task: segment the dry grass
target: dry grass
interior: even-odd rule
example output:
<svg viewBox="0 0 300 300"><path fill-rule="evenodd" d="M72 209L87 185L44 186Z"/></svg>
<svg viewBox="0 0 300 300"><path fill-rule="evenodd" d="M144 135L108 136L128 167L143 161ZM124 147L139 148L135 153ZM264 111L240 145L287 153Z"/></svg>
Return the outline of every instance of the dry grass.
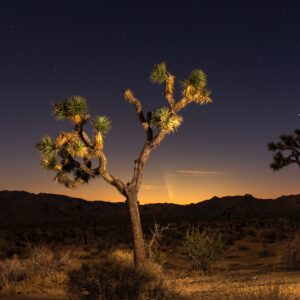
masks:
<svg viewBox="0 0 300 300"><path fill-rule="evenodd" d="M123 250L118 249L108 254L104 260L96 264L90 265L83 265L81 269L77 271L73 271L70 275L67 290L68 297L74 300L93 299L95 300L130 299L174 299L164 285L162 275L162 270L160 266L154 262L148 261L144 269L137 271L134 266L133 255L131 251Z"/></svg>
<svg viewBox="0 0 300 300"><path fill-rule="evenodd" d="M38 247L31 250L27 258L20 258L16 256L10 259L0 261L0 293L6 295L22 294L34 292L49 288L61 287L65 284L67 277L66 273L62 269L69 259L69 252L59 253L55 253L48 248L44 247Z"/></svg>
<svg viewBox="0 0 300 300"><path fill-rule="evenodd" d="M223 273L211 275L209 276L190 273L184 273L180 275L178 272L168 275L175 283L175 288L183 297L183 299L220 300L253 300L294 300L299 299L300 291L300 273L294 273L290 274L284 273L270 273L262 275L251 275L243 272L237 273L233 272L226 275Z"/></svg>
<svg viewBox="0 0 300 300"><path fill-rule="evenodd" d="M300 272L296 272L299 267L299 238L294 238L291 233L288 239L271 242L257 231L257 241L252 240L252 236L244 234L242 238L234 239L232 244L227 244L223 257L211 263L211 273L201 272L193 268L182 251L182 242L184 238L185 226L180 235L169 230L158 249L165 257L164 268L150 260L142 271L138 272L134 269L133 252L128 250L128 243L118 244L125 249L112 250L118 242L113 238L107 247L107 240L102 237L97 240L86 245L81 244L59 245L65 249L60 252L54 252L44 247L34 248L26 253L28 245L13 247L20 256L6 255L9 244L6 248L0 243L1 256L7 258L0 261L0 295L11 295L34 296L38 299L48 296L55 300L57 295L75 300L88 299L134 299L138 297L146 299L162 299L227 300L259 300L293 300L300 299ZM50 234L51 242L56 235ZM72 252L72 259L69 260L69 252ZM2 240L6 243L7 239L5 235ZM157 260L156 255L151 255L153 259ZM31 230L27 235L33 236ZM174 293L170 294L171 289Z"/></svg>
<svg viewBox="0 0 300 300"><path fill-rule="evenodd" d="M300 235L296 235L293 240L294 241L291 241L287 247L286 251L284 252L282 256L282 260L286 265L289 268L293 270L300 270Z"/></svg>
<svg viewBox="0 0 300 300"><path fill-rule="evenodd" d="M293 294L279 285L271 285L265 286L257 286L249 288L241 288L234 290L228 295L224 295L216 296L215 300L296 300L300 298L298 297Z"/></svg>

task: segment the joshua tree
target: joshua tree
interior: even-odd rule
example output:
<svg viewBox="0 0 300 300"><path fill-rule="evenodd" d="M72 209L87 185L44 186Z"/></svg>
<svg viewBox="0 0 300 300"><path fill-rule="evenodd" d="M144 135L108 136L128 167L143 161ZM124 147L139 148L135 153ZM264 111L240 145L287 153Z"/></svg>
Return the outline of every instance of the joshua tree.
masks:
<svg viewBox="0 0 300 300"><path fill-rule="evenodd" d="M164 84L164 94L168 106L157 109L153 115L150 111L145 115L143 111L141 102L136 98L131 90L127 89L124 93L124 99L132 105L146 135L146 139L139 156L134 162L133 174L131 179L126 183L110 173L107 167L107 159L103 147L104 137L111 128L111 122L107 116L97 116L93 119L88 113L86 99L81 96L72 96L53 105L53 113L57 120L68 120L75 126L72 132L61 132L56 139L52 140L50 136L44 136L36 146L41 154L41 163L44 168L56 171L55 180L69 188L74 188L81 184L88 183L91 178L101 177L108 183L115 187L126 199L128 205L132 226L135 263L138 268L145 263L145 249L138 205L138 197L145 165L151 153L163 140L167 135L173 132L181 125L183 118L179 115L180 111L193 101L199 105L211 103L210 92L207 88L206 74L201 70L197 69L191 72L190 76L182 82L182 96L177 102L174 98L174 91L175 77L167 70L165 62L155 66L151 74L150 79L153 83ZM92 140L84 129L89 120L93 130ZM92 159L97 159L98 163L97 167L92 166Z"/></svg>
<svg viewBox="0 0 300 300"><path fill-rule="evenodd" d="M296 162L300 168L300 130L296 129L294 132L294 135L280 135L280 142L274 143L275 142L268 143L268 150L274 152L273 161L270 166L274 171L277 171L284 167Z"/></svg>

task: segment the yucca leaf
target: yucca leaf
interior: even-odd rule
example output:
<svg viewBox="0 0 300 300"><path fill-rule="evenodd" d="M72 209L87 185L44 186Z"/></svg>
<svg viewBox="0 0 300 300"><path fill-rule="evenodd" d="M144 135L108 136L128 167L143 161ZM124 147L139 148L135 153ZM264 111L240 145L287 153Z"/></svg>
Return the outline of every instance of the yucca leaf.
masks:
<svg viewBox="0 0 300 300"><path fill-rule="evenodd" d="M178 115L171 112L167 107L163 107L163 108L158 109L154 114L152 118L151 125L153 127L158 127L169 132L172 132L180 126L182 122L182 117Z"/></svg>
<svg viewBox="0 0 300 300"><path fill-rule="evenodd" d="M40 151L42 156L45 157L50 157L54 155L55 151L55 146L50 136L49 135L45 135L36 146L39 151Z"/></svg>
<svg viewBox="0 0 300 300"><path fill-rule="evenodd" d="M83 141L78 138L68 142L66 145L66 149L71 156L76 157L81 157L79 158L87 157L89 153L87 148Z"/></svg>
<svg viewBox="0 0 300 300"><path fill-rule="evenodd" d="M206 76L205 72L199 69L196 69L192 71L191 74L187 80L189 84L198 89L200 88L204 88L206 86L207 82Z"/></svg>
<svg viewBox="0 0 300 300"><path fill-rule="evenodd" d="M68 118L68 114L67 109L65 103L66 102L58 102L53 105L53 114L57 120L63 120L67 118Z"/></svg>
<svg viewBox="0 0 300 300"><path fill-rule="evenodd" d="M168 74L167 68L165 62L162 62L162 63L155 65L151 73L150 77L150 81L154 83L161 84L166 81Z"/></svg>
<svg viewBox="0 0 300 300"><path fill-rule="evenodd" d="M54 104L53 109L53 113L56 119L61 120L69 118L73 118L73 119L78 121L79 117L84 116L87 114L87 110L88 108L86 99L82 96L77 95L67 98L60 102ZM77 116L75 119L74 118L75 116Z"/></svg>
<svg viewBox="0 0 300 300"><path fill-rule="evenodd" d="M106 116L96 116L92 121L92 125L94 129L94 130L104 135L112 128L110 119Z"/></svg>
<svg viewBox="0 0 300 300"><path fill-rule="evenodd" d="M74 175L75 179L79 179L83 180L86 183L88 183L91 178L93 178L93 177L84 171L80 169L77 169L74 171Z"/></svg>
<svg viewBox="0 0 300 300"><path fill-rule="evenodd" d="M87 102L85 98L83 96L75 95L76 96L69 97L66 101L66 106L69 117L78 115L81 116L85 115L87 112Z"/></svg>
<svg viewBox="0 0 300 300"><path fill-rule="evenodd" d="M203 90L203 95L206 97L210 97L212 93L210 89L206 88Z"/></svg>
<svg viewBox="0 0 300 300"><path fill-rule="evenodd" d="M161 124L165 123L169 117L170 116L170 112L168 108L167 107L163 107L157 110L156 111L152 117L151 124L152 127L161 127Z"/></svg>
<svg viewBox="0 0 300 300"><path fill-rule="evenodd" d="M57 166L57 161L55 156L53 154L52 156L46 157L44 157L41 161L42 167L48 170L55 170L56 164Z"/></svg>

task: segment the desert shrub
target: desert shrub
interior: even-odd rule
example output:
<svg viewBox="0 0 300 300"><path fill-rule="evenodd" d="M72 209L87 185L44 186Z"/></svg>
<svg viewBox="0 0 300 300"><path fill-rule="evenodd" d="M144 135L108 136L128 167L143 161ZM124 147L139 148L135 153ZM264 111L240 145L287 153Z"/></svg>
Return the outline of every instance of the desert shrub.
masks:
<svg viewBox="0 0 300 300"><path fill-rule="evenodd" d="M153 226L150 230L150 236L145 242L145 247L148 258L155 261L160 264L164 264L166 260L166 256L165 255L160 249L161 243L165 235L165 232L171 229L171 225L170 224L163 226L162 226L155 222Z"/></svg>
<svg viewBox="0 0 300 300"><path fill-rule="evenodd" d="M187 229L187 230L183 246L184 253L188 259L192 260L194 268L200 269L204 271L209 271L211 267L211 264L221 258L224 252L224 242L220 234L207 231L207 230L200 231L199 227L191 227Z"/></svg>
<svg viewBox="0 0 300 300"><path fill-rule="evenodd" d="M299 270L300 268L300 237L298 236L296 236L292 242L291 242L286 251L283 255L282 258L283 262L290 268L295 270Z"/></svg>
<svg viewBox="0 0 300 300"><path fill-rule="evenodd" d="M71 272L69 276L67 287L67 293L70 299L75 300L85 300L89 299L94 300L135 299L173 299L165 287L162 280L162 271L159 265L149 260L142 270L136 270L134 266L133 253L123 250L116 250L110 254L101 262L96 265L88 265L84 264L80 270Z"/></svg>
<svg viewBox="0 0 300 300"><path fill-rule="evenodd" d="M39 274L43 276L45 276L54 272L61 269L68 261L70 257L70 253L69 252L65 252L61 253L60 252L56 253L46 247L36 247L31 250L29 258L28 257L27 263L30 264L30 268L32 273L35 274Z"/></svg>
<svg viewBox="0 0 300 300"><path fill-rule="evenodd" d="M52 287L63 284L67 278L61 268L68 262L69 257L69 253L65 252L65 253L56 252L56 253L45 247L38 247L30 250L27 258L19 258L18 256L0 261L0 292L6 294L12 294L26 290L32 290L43 287Z"/></svg>
<svg viewBox="0 0 300 300"><path fill-rule="evenodd" d="M267 286L261 286L253 288L242 288L233 290L229 295L223 295L217 296L213 299L218 300L296 300L299 298L294 295L286 291L278 285L269 285Z"/></svg>

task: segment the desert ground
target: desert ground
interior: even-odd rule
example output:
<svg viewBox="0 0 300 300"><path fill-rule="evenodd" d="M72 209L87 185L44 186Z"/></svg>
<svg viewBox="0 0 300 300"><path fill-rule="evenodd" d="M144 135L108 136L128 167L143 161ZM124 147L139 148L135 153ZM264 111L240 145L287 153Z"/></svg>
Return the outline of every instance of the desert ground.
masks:
<svg viewBox="0 0 300 300"><path fill-rule="evenodd" d="M209 270L203 270L195 266L193 262L185 253L176 228L165 231L153 250L152 260L162 268L154 275L163 280L165 288L171 291L170 299L299 299L300 295L300 272L298 271L300 264L299 252L300 248L300 240L297 232L295 236L276 237L273 230L249 230L242 238L238 238L226 245L221 257L212 263ZM40 243L25 239L20 243L18 234L14 236L16 244L15 252L4 244L8 234L13 234L6 231L2 233L2 255L1 266L2 277L1 296L5 299L101 299L91 295L93 276L89 279L84 278L82 266L95 266L100 265L111 255L115 255L114 259L116 264L133 263L130 243L118 242L116 236L111 239L90 241L86 245L83 236L81 241L67 243L61 234L62 242ZM77 272L82 282L70 282L69 275ZM81 295L74 296L69 290L75 288ZM82 289L78 291L78 286L72 287L72 284L78 285L82 284ZM30 236L38 238L32 231ZM252 298L246 295L256 295ZM81 233L77 232L79 238ZM152 239L150 234L148 240Z"/></svg>
<svg viewBox="0 0 300 300"><path fill-rule="evenodd" d="M300 299L300 232L296 201L300 197L280 199L281 211L286 213L281 215L275 210L266 210L269 214L253 217L250 212L249 204L255 212L254 204L260 203L250 197L246 198L214 199L200 205L199 212L200 218L180 216L180 212L187 208L170 207L169 214L176 208L179 213L172 219L161 218L161 206L149 207L141 207L146 250L148 259L145 269L137 273L134 268L130 222L125 218L106 220L95 222L98 218L86 218L87 211L64 223L50 221L43 224L37 221L37 215L26 224L14 225L7 223L0 226L0 291L1 299L92 299L201 299L205 300L258 299ZM214 211L217 207L221 215L217 218L205 217L200 212L208 207ZM156 218L148 218L146 212L151 211L156 211ZM43 201L43 209L49 217L51 210ZM55 205L59 205L63 212L67 211L60 201L55 201ZM248 203L243 210L239 202L244 200ZM10 212L6 204L6 215L16 211L12 207ZM18 218L24 220L22 212L18 211ZM220 203L226 207L224 214ZM231 214L228 214L229 201ZM247 211L249 218L244 218ZM52 206L53 212L58 215Z"/></svg>

